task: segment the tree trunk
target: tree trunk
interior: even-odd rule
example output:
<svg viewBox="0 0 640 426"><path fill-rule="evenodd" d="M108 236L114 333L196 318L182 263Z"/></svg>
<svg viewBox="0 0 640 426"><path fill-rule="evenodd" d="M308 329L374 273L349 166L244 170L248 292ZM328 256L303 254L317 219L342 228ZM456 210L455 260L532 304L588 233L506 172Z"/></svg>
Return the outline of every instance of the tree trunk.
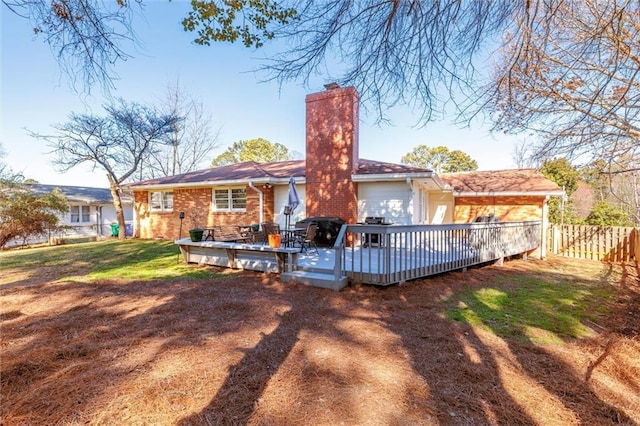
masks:
<svg viewBox="0 0 640 426"><path fill-rule="evenodd" d="M118 234L118 238L122 240L126 239L126 227L123 206L122 208L122 203L118 185L111 175L107 175L109 182L110 186L110 190L113 200L118 223L119 227Z"/></svg>

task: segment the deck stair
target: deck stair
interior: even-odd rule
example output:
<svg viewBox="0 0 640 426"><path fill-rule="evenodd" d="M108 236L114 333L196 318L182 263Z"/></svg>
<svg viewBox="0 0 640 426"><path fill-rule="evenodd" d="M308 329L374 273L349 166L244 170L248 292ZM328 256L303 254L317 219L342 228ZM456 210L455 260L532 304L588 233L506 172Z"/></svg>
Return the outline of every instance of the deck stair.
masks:
<svg viewBox="0 0 640 426"><path fill-rule="evenodd" d="M310 268L286 272L281 272L280 277L281 281L288 283L297 283L317 287L325 288L338 291L344 288L348 283L348 277L343 274L340 278L336 279L332 270L324 269Z"/></svg>

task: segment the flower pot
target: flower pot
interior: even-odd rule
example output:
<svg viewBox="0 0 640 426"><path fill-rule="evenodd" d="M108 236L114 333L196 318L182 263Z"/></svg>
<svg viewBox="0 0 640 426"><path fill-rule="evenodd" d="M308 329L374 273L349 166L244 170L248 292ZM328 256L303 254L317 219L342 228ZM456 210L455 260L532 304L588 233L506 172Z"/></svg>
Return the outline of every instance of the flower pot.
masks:
<svg viewBox="0 0 640 426"><path fill-rule="evenodd" d="M271 234L268 236L269 246L272 248L277 248L281 246L281 235L277 234Z"/></svg>
<svg viewBox="0 0 640 426"><path fill-rule="evenodd" d="M197 242L202 241L204 230L200 229L191 229L193 230L189 230L189 232L190 238L192 242Z"/></svg>

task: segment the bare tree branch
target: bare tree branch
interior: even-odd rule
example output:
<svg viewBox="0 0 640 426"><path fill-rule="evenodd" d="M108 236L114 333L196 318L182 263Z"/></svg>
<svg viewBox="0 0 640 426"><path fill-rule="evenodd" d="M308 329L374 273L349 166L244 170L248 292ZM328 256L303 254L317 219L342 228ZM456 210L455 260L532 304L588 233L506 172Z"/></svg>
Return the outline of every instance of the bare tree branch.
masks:
<svg viewBox="0 0 640 426"><path fill-rule="evenodd" d="M3 4L15 14L30 20L35 35L49 45L57 60L61 70L70 77L72 87L76 90L90 92L92 87L98 83L107 94L114 87L113 82L117 77L115 65L132 57L124 50L127 44L137 44L137 38L131 24L133 5L142 6L142 0L6 0L2 0Z"/></svg>
<svg viewBox="0 0 640 426"><path fill-rule="evenodd" d="M495 122L495 130L517 133L536 134L539 139L534 149L538 158L563 156L584 165L600 160L623 170L631 170L640 166L640 60L640 4L636 2L605 2L589 0L581 2L557 2L555 10L547 12L543 20L538 20L529 34L530 40L523 55L522 41L510 41L494 74L492 89L486 90L490 95L483 106L489 109Z"/></svg>
<svg viewBox="0 0 640 426"><path fill-rule="evenodd" d="M199 100L193 98L182 90L178 83L168 86L165 98L160 100L161 108L168 115L180 118L174 122L171 132L166 135L165 143L145 157L140 174L140 180L176 175L208 167L212 159L212 153L218 146L217 140L219 132L212 129L212 116L205 111L203 103Z"/></svg>
<svg viewBox="0 0 640 426"><path fill-rule="evenodd" d="M462 2L456 0L436 1L398 1L366 0L356 1L336 0L319 2L304 0L293 3L299 19L277 30L275 36L288 45L286 51L275 57L262 68L269 73L270 78L281 82L303 80L306 84L314 74L328 74L331 81L358 86L363 100L373 104L380 119L385 120L387 108L402 102L422 111L421 122L425 123L440 116L437 110L442 99L448 99L458 91L471 94L476 73L473 60L493 35L500 34L512 21L515 14L526 9L525 2L480 1Z"/></svg>

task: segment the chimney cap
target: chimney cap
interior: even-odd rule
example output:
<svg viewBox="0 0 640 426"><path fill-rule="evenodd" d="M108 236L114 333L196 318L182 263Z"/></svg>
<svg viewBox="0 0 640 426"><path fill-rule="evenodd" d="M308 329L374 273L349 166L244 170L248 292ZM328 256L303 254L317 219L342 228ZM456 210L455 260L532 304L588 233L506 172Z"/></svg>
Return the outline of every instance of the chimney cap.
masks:
<svg viewBox="0 0 640 426"><path fill-rule="evenodd" d="M335 89L340 88L340 85L336 82L332 82L330 83L324 85L324 86L326 90L331 90Z"/></svg>

